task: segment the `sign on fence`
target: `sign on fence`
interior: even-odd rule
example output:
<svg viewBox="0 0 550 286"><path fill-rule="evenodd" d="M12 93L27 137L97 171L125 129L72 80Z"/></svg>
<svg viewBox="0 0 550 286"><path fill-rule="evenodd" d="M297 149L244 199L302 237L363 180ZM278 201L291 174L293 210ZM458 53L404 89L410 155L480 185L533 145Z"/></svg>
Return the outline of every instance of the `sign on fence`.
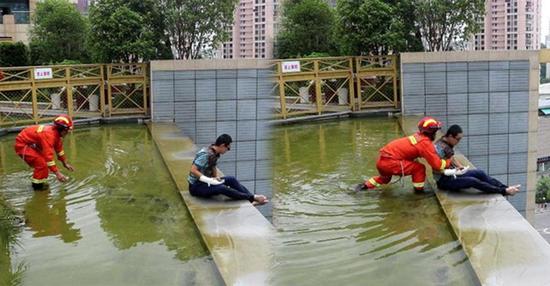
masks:
<svg viewBox="0 0 550 286"><path fill-rule="evenodd" d="M282 62L282 73L295 72L300 72L301 70L300 65L300 61L286 61Z"/></svg>
<svg viewBox="0 0 550 286"><path fill-rule="evenodd" d="M49 79L53 78L52 68L35 68L34 71L34 78L37 79Z"/></svg>

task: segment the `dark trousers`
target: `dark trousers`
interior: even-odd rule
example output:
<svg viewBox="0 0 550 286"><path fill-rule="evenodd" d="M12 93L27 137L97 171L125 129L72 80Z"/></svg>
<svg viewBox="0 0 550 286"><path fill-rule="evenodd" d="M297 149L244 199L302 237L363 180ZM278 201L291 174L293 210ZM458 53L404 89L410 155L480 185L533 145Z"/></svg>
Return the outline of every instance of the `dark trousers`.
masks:
<svg viewBox="0 0 550 286"><path fill-rule="evenodd" d="M468 170L464 175L458 176L455 178L452 176L441 176L437 183L438 187L442 189L454 191L461 189L470 188L474 188L482 191L488 193L496 193L505 194L505 190L507 186L495 179L491 177L481 170L476 169L474 170Z"/></svg>
<svg viewBox="0 0 550 286"><path fill-rule="evenodd" d="M240 184L236 178L231 176L227 176L222 178L225 182L219 185L211 185L209 186L205 183L197 180L194 184L190 185L189 190L192 196L207 198L213 196L221 194L234 199L239 200L248 200L253 203L254 199L254 195L249 192L246 187Z"/></svg>

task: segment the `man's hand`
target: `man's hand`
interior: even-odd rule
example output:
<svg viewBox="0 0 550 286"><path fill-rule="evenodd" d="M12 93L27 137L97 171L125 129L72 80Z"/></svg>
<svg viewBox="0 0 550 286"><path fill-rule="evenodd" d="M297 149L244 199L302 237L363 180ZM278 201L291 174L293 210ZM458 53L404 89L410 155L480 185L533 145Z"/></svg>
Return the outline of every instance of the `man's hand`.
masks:
<svg viewBox="0 0 550 286"><path fill-rule="evenodd" d="M223 183L223 181L219 181L215 178L213 178L202 175L201 177L200 175L199 181L201 181L207 184L209 185L207 186L214 185L219 185Z"/></svg>
<svg viewBox="0 0 550 286"><path fill-rule="evenodd" d="M65 182L69 179L67 177L62 174L62 173L58 171L58 172L55 173L57 180L59 180L61 182Z"/></svg>
<svg viewBox="0 0 550 286"><path fill-rule="evenodd" d="M67 162L62 162L64 167L68 170L72 172L73 170L74 172L74 167L70 164Z"/></svg>
<svg viewBox="0 0 550 286"><path fill-rule="evenodd" d="M467 167L460 168L456 173L457 176L459 176L463 175L468 171L469 167L470 166L465 166Z"/></svg>
<svg viewBox="0 0 550 286"><path fill-rule="evenodd" d="M456 169L445 169L443 173L446 176L453 176L455 179L458 171L457 169Z"/></svg>

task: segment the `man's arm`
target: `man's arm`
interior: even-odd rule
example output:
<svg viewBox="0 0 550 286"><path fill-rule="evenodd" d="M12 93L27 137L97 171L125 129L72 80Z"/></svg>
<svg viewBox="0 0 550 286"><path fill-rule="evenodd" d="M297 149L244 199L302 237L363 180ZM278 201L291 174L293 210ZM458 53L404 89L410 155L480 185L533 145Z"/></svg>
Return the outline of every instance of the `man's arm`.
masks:
<svg viewBox="0 0 550 286"><path fill-rule="evenodd" d="M55 151L56 151L57 157L62 163L64 167L70 171L74 171L74 167L70 164L67 161L64 150L63 146L63 142L60 138L56 143L54 147Z"/></svg>
<svg viewBox="0 0 550 286"><path fill-rule="evenodd" d="M427 141L422 141L418 144L417 144L420 156L424 158L433 169L441 172L445 169L449 167L451 163L450 159L447 160L439 158L441 157L437 153L433 144L434 143Z"/></svg>

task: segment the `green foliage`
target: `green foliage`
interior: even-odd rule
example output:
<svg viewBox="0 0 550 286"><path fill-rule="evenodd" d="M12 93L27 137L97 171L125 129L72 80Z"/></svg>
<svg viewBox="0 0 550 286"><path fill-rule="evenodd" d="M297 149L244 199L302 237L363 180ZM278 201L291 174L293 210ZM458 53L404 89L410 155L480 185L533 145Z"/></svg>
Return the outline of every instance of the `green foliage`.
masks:
<svg viewBox="0 0 550 286"><path fill-rule="evenodd" d="M410 30L411 26L410 23L405 24L403 20L410 16L399 14L406 11L406 6L395 6L380 0L342 0L337 3L337 18L339 41L341 44L342 53L350 55L387 54L391 52L406 51L409 46L414 47L414 42L409 43L410 39L415 39Z"/></svg>
<svg viewBox="0 0 550 286"><path fill-rule="evenodd" d="M463 42L468 40L470 36L479 31L481 27L478 21L484 16L485 0L412 0L415 8L416 22L420 30L427 51L445 51L452 50L455 45L459 45Z"/></svg>
<svg viewBox="0 0 550 286"><path fill-rule="evenodd" d="M88 61L88 54L86 48L86 40L89 29L87 19L80 14L74 5L65 0L46 0L38 3L33 20L34 24L31 33L31 59L34 64L48 64L60 62L67 59L71 60Z"/></svg>
<svg viewBox="0 0 550 286"><path fill-rule="evenodd" d="M23 66L29 65L29 54L28 49L22 42L12 43L4 42L0 44L0 67Z"/></svg>
<svg viewBox="0 0 550 286"><path fill-rule="evenodd" d="M282 21L282 29L279 33L276 43L276 57L281 58L299 57L309 55L313 53L319 53L328 55L335 53L334 28L335 18L333 10L324 0L304 0L302 1L289 1L284 3L284 17Z"/></svg>
<svg viewBox="0 0 550 286"><path fill-rule="evenodd" d="M20 228L16 225L17 217L17 213L11 204L10 204L0 195L0 285L22 285L23 274L26 269L25 264L21 263L17 264L13 269L12 267L11 254L13 247L19 243L18 239L19 239Z"/></svg>
<svg viewBox="0 0 550 286"><path fill-rule="evenodd" d="M166 21L167 34L171 37L176 59L195 59L203 57L223 42L228 39L228 31L233 21L233 13L239 0L219 0L215 1L207 0L189 0L185 1L177 0L162 0L161 5Z"/></svg>
<svg viewBox="0 0 550 286"><path fill-rule="evenodd" d="M149 0L140 1L136 0L98 0L91 6L89 15L91 27L90 40L90 49L95 62L134 62L147 61L155 59L168 59L172 57L169 47L170 43L164 33L165 23L160 11L157 1Z"/></svg>
<svg viewBox="0 0 550 286"><path fill-rule="evenodd" d="M537 183L536 190L536 203L539 203L550 202L550 177L541 177Z"/></svg>

